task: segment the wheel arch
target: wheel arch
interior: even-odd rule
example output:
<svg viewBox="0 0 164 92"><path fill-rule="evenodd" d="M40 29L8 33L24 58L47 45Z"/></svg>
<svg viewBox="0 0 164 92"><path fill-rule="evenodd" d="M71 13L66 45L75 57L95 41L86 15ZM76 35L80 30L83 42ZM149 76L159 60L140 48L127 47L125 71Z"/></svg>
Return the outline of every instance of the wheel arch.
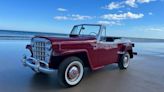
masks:
<svg viewBox="0 0 164 92"><path fill-rule="evenodd" d="M77 57L83 61L84 65L84 67L88 67L91 68L89 61L89 59L87 51L78 51L74 52L70 53L71 52L62 54L59 56L55 56L53 57L52 55L51 63L52 61L51 68L58 69L60 64L62 64L60 63L64 61L63 60L69 57L73 57L71 56Z"/></svg>
<svg viewBox="0 0 164 92"><path fill-rule="evenodd" d="M131 59L132 57L133 59L133 51L134 50L130 49L126 51L129 53Z"/></svg>
<svg viewBox="0 0 164 92"><path fill-rule="evenodd" d="M133 58L133 50L131 45L126 46L128 45L123 45L121 52L128 52L130 56L130 58Z"/></svg>

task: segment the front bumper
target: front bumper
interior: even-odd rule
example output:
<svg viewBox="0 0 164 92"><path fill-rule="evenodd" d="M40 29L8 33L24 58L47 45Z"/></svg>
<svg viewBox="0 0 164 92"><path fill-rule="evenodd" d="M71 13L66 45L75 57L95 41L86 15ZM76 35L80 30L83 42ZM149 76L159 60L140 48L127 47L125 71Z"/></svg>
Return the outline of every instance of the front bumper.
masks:
<svg viewBox="0 0 164 92"><path fill-rule="evenodd" d="M51 73L55 72L55 69L50 68L48 67L48 63L44 62L45 61L36 60L36 59L32 57L28 57L28 59L24 54L22 61L23 65L27 67L29 67L36 72L40 72L48 74ZM42 64L45 66L40 65Z"/></svg>

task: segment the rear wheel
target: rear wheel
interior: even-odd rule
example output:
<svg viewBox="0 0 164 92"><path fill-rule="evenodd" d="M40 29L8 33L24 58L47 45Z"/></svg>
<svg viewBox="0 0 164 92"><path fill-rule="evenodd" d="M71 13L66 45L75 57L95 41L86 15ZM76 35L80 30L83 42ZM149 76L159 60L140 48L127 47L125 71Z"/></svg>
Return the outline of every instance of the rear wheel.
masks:
<svg viewBox="0 0 164 92"><path fill-rule="evenodd" d="M130 56L128 52L124 53L126 54L121 55L118 63L118 66L121 70L126 69L128 68L130 60Z"/></svg>
<svg viewBox="0 0 164 92"><path fill-rule="evenodd" d="M62 62L59 67L58 74L59 82L62 86L69 87L77 85L79 83L80 83L81 80L83 76L84 71L83 64L82 60L77 57L69 57L67 58L63 61Z"/></svg>

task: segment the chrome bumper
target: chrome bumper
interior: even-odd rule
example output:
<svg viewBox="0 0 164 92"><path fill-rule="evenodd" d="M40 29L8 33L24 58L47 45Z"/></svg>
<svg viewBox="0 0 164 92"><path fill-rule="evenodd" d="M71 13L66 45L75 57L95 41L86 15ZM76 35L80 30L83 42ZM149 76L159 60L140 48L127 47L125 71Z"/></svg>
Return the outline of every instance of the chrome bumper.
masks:
<svg viewBox="0 0 164 92"><path fill-rule="evenodd" d="M33 70L37 72L47 73L47 74L52 73L56 70L54 69L52 69L48 67L48 63L38 60L36 60L36 59L32 57L28 57L28 59L24 54L22 61L22 62L25 67L29 67ZM43 67L39 64L41 63L45 65L44 67Z"/></svg>

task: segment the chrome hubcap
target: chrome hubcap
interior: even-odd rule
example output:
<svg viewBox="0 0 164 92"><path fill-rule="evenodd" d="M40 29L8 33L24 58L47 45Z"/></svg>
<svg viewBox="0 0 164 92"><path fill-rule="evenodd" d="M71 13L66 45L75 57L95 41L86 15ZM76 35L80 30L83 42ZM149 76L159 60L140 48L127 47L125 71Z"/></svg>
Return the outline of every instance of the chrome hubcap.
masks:
<svg viewBox="0 0 164 92"><path fill-rule="evenodd" d="M77 66L74 66L70 68L68 72L68 77L70 81L74 81L79 77L80 73L80 72Z"/></svg>
<svg viewBox="0 0 164 92"><path fill-rule="evenodd" d="M124 67L128 67L129 63L129 58L130 57L126 56L124 58Z"/></svg>
<svg viewBox="0 0 164 92"><path fill-rule="evenodd" d="M83 76L84 69L83 68L83 64L82 66L81 62L77 61L72 61L72 63L70 63L66 69L65 74L65 78L66 82L70 85L77 85L75 84L79 83Z"/></svg>

